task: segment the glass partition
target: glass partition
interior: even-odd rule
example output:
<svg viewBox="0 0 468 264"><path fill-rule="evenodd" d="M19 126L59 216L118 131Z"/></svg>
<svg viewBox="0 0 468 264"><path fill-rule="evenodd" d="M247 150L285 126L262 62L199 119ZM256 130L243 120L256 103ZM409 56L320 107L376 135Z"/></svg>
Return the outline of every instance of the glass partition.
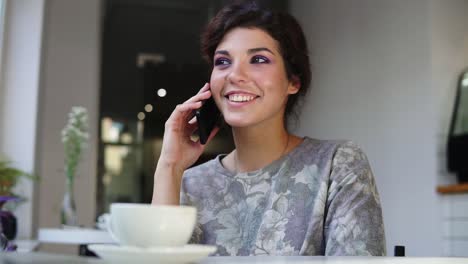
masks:
<svg viewBox="0 0 468 264"><path fill-rule="evenodd" d="M463 183L468 182L468 164L467 160L468 154L468 70L465 70L460 76L458 84L451 125L449 134L447 150L447 163L449 171L456 173L459 182Z"/></svg>

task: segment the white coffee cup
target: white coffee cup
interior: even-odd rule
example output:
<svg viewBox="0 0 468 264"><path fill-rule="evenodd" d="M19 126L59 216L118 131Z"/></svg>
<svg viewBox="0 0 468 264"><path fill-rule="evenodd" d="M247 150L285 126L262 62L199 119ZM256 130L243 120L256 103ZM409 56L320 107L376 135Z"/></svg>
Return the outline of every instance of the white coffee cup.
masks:
<svg viewBox="0 0 468 264"><path fill-rule="evenodd" d="M108 223L108 231L112 238L118 243L124 246L145 247L143 248L156 247L175 247L185 245L189 240L195 227L196 219L196 208L188 206L153 205L147 204L111 203L110 215Z"/></svg>

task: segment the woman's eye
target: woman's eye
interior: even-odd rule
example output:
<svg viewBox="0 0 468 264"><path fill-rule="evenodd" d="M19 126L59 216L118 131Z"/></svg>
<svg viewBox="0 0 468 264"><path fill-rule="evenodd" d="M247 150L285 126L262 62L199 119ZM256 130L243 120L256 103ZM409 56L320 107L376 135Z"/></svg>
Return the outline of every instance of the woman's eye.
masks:
<svg viewBox="0 0 468 264"><path fill-rule="evenodd" d="M255 56L251 59L251 63L268 63L269 61L266 57L260 56Z"/></svg>
<svg viewBox="0 0 468 264"><path fill-rule="evenodd" d="M230 64L230 61L228 59L224 58L219 58L215 60L214 64L215 66L222 65L226 65Z"/></svg>

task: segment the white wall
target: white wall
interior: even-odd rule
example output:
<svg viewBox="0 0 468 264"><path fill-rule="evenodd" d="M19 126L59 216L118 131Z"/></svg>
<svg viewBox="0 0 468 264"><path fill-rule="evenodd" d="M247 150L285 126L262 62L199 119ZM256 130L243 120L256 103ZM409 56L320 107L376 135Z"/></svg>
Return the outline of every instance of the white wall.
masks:
<svg viewBox="0 0 468 264"><path fill-rule="evenodd" d="M454 183L456 180L454 175L447 173L445 166L446 144L450 124L452 115L454 101L460 75L462 71L468 69L468 1L464 0L456 0L446 1L432 0L431 13L432 17L431 26L432 37L431 41L432 55L432 77L435 95L438 99L437 106L440 110L437 117L438 127L438 140L439 144L438 151L440 164L438 169L439 173L439 177L438 181L445 184Z"/></svg>
<svg viewBox="0 0 468 264"><path fill-rule="evenodd" d="M91 139L89 143L89 147L85 150L82 161L78 168L75 185L76 203L78 214L78 223L91 228L95 221L96 199L97 151L99 87L100 61L100 35L101 17L100 13L101 1L93 0L47 0L46 11L42 72L42 82L40 102L37 161L39 172L42 178L39 185L38 214L38 227L60 227L60 208L65 188L65 176L63 170L64 151L61 141L61 131L67 121L67 117L71 107L79 105L87 108L89 113L90 131Z"/></svg>
<svg viewBox="0 0 468 264"><path fill-rule="evenodd" d="M377 1L361 0L352 2L335 0L323 1L307 1L293 0L292 11L302 23L307 34L312 56L314 80L301 123L300 133L322 138L347 138L357 141L366 150L373 167L382 198L387 235L388 253L392 254L394 244L406 244L408 255L442 255L442 218L440 198L434 191L437 184L448 184L457 182L454 175L447 173L445 166L445 147L458 77L462 70L468 66L468 0L441 1L437 0L389 1L381 0Z"/></svg>
<svg viewBox="0 0 468 264"><path fill-rule="evenodd" d="M15 166L25 171L34 172L36 137L37 115L38 104L37 99L39 91L41 48L44 4L44 0L16 0L6 2L6 15L2 54L0 101L0 153L4 153L13 161ZM29 181L24 181L17 187L17 192L29 200L15 211L18 221L18 238L30 238L33 233L33 183Z"/></svg>
<svg viewBox="0 0 468 264"><path fill-rule="evenodd" d="M456 183L456 176L446 171L446 146L456 92L461 71L468 69L468 15L468 0L458 0L444 1L432 0L431 11L432 20L431 27L432 37L431 41L432 55L432 83L435 92L434 96L438 98L437 107L439 111L437 119L438 123L437 137L438 143L437 157L439 164L437 169L438 175L438 183L443 184ZM468 194L439 196L443 213L440 218L444 227L442 238L444 255L468 257L468 240L466 234L468 227Z"/></svg>
<svg viewBox="0 0 468 264"><path fill-rule="evenodd" d="M39 227L59 227L60 209L65 183L65 177L63 171L63 149L60 139L60 132L65 124L71 106L78 105L84 106L89 110L91 140L78 171L75 188L79 224L90 227L95 223L95 202L97 151L97 131L99 87L101 6L103 1L89 0L82 1L66 0L7 0L5 32L2 51L0 98L0 151L14 160L16 166L26 171L33 171L40 176L36 195L33 191L33 183L25 182L18 187L18 192L30 199L15 212L19 222L18 238L29 238L35 236L35 229Z"/></svg>
<svg viewBox="0 0 468 264"><path fill-rule="evenodd" d="M407 255L414 256L441 255L441 221L438 197L435 191L437 183L437 134L439 122L439 92L432 84L432 45L431 2L424 0L357 0L353 1L339 0L293 0L291 6L292 13L300 20L306 32L312 57L313 83L300 123L299 133L325 139L332 138L355 140L366 151L374 171L382 201L387 240L387 254L393 255L393 245L402 244L406 246Z"/></svg>
<svg viewBox="0 0 468 264"><path fill-rule="evenodd" d="M3 70L3 66L4 68L3 61L4 63L3 57L4 45L5 47L4 39L5 27L6 17L5 19L6 12L5 10L6 6L5 1L1 0L0 3L0 10L1 8L0 17L0 105L3 105L4 91L3 93L4 87L3 89L4 83L2 82ZM2 131L3 119L2 115L2 111L0 109L0 132ZM0 151L2 146L1 145L1 140L0 143Z"/></svg>

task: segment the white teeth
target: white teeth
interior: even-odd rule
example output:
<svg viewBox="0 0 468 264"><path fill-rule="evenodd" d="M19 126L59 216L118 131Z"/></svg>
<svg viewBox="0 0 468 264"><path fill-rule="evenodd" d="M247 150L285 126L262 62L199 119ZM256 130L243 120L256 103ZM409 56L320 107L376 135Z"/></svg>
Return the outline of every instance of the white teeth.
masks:
<svg viewBox="0 0 468 264"><path fill-rule="evenodd" d="M229 100L235 102L245 102L250 101L254 99L254 96L246 95L238 95L233 94L229 95Z"/></svg>

